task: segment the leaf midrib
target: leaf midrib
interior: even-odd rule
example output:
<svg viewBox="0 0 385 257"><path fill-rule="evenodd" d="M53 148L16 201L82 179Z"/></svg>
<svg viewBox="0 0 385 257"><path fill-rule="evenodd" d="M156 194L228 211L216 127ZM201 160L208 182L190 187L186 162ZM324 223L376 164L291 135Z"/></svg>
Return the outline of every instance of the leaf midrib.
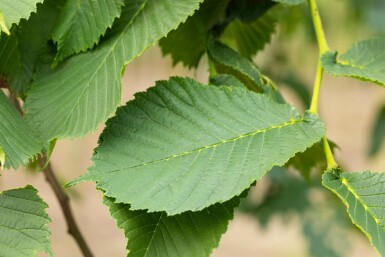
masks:
<svg viewBox="0 0 385 257"><path fill-rule="evenodd" d="M239 135L239 136L228 139L209 145L198 148L192 150L177 154L157 160L155 160L137 165L129 167L126 167L118 169L105 172L102 172L105 174L110 173L117 172L128 169L133 169L153 164L159 163L164 161L168 161L172 159L188 155L197 152L199 152L206 149L215 148L218 146L243 138L256 135L260 133L264 133L271 130L278 129L298 123L302 122L304 120L302 117L298 119L293 119L287 122L285 122L281 124L265 128Z"/></svg>

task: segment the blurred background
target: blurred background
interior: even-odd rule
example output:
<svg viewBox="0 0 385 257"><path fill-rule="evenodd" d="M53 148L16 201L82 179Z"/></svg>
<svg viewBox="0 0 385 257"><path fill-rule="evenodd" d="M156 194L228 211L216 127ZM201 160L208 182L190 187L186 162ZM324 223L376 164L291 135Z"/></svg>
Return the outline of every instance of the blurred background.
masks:
<svg viewBox="0 0 385 257"><path fill-rule="evenodd" d="M320 187L316 173L314 181L307 182L293 170L282 176L282 171L277 168L267 177L257 184L248 197L241 205L222 240L212 256L217 257L289 257L378 256L364 236L350 224L343 206ZM385 90L377 85L357 81L352 79L331 77L325 74L320 99L320 113L327 127L327 137L337 145L335 152L337 161L346 169L350 171L371 170L380 172L385 170L385 145L380 144L385 129L380 122L376 131L376 125L385 103ZM277 30L270 43L255 57L255 62L264 73L275 81L281 89L286 100L302 111L308 108L318 55L318 50L310 16L306 4L282 10ZM343 53L356 41L372 37L385 35L385 0L325 0L319 1L321 14L330 47ZM96 191L93 183L82 183L65 191L71 196L71 204L78 223L96 257L118 257L126 255L124 234L117 227L103 204L100 192ZM159 46L154 46L126 67L123 83L123 103L134 98L134 93L145 90L158 80L167 79L171 76L189 76L203 82L208 82L208 70L206 58L202 58L198 69L190 70L179 64L173 68L170 56L162 57ZM58 257L82 257L74 241L66 232L66 223L53 193L41 173L21 170L3 172L0 181L0 191L32 184L39 190L42 197L49 205L48 213L52 219L50 226L52 233L53 249ZM104 126L100 126L98 130L84 138L75 140L63 140L58 142L52 156L52 165L62 184L84 173L91 164L90 159Z"/></svg>

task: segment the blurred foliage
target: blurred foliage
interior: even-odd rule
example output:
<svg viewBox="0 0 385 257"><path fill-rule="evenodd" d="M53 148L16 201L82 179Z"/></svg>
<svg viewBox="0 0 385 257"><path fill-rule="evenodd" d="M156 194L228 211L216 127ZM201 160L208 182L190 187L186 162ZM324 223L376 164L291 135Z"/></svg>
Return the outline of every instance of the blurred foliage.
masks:
<svg viewBox="0 0 385 257"><path fill-rule="evenodd" d="M377 154L381 147L381 146L385 140L385 105L383 105L378 112L377 116L374 123L371 135L371 140L369 154L371 156L373 156Z"/></svg>
<svg viewBox="0 0 385 257"><path fill-rule="evenodd" d="M348 235L357 230L350 221L348 216L343 207L335 196L321 186L321 182L319 178L312 178L311 185L302 178L282 168L274 168L267 177L265 182L269 184L263 198L259 201L254 201L249 198L245 199L241 204L239 210L254 217L262 227L266 229L273 218L278 216L283 220L285 224L290 225L292 221L299 220L301 229L305 240L309 256L316 257L336 257L349 256L350 246L354 242Z"/></svg>

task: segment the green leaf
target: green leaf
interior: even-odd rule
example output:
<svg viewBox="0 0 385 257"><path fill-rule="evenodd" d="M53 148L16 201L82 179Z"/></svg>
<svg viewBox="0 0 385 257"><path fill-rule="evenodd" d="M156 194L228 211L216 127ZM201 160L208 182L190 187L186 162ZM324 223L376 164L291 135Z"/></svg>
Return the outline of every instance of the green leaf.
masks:
<svg viewBox="0 0 385 257"><path fill-rule="evenodd" d="M5 163L1 164L6 168L16 168L20 165L23 165L27 163L29 159L34 158L42 151L43 147L39 139L23 119L2 91L0 89L0 146L5 154Z"/></svg>
<svg viewBox="0 0 385 257"><path fill-rule="evenodd" d="M296 153L304 150L321 139L325 131L322 123L318 117L307 113L303 118L289 104L279 104L272 101L265 96L237 87L226 87L206 86L187 78L173 78L168 81L161 81L144 93L136 94L136 99L119 109L116 116L107 122L107 127L100 137L100 144L93 157L94 166L85 174L68 185L72 185L82 181L91 180L97 182L97 187L104 191L106 196L115 198L117 202L128 203L133 210L144 209L151 211L165 211L171 215L190 210L198 211L218 202L224 202L239 194L260 178L275 165L282 165Z"/></svg>
<svg viewBox="0 0 385 257"><path fill-rule="evenodd" d="M356 173L351 173L341 172L338 170L332 170L326 172L323 176L323 185L338 195L347 207L348 213L353 223L365 233L371 243L382 256L385 256L385 189L384 185L385 181L385 174L368 171Z"/></svg>
<svg viewBox="0 0 385 257"><path fill-rule="evenodd" d="M106 32L107 28L111 27L115 18L119 17L121 12L121 8L124 4L124 0L115 0L111 1L103 0L88 0L84 1L72 0L68 0L58 20L58 24L52 34L53 40L58 44L58 52L56 57L56 61L59 62L69 56L91 49L94 45L98 43L100 37Z"/></svg>
<svg viewBox="0 0 385 257"><path fill-rule="evenodd" d="M60 64L56 69L42 73L38 76L29 93L25 105L27 120L36 127L45 141L50 141L55 138L72 138L82 136L94 130L112 114L120 103L121 95L121 75L125 65L141 54L145 49L152 45L171 30L175 28L197 9L201 0L182 0L177 2L170 0L139 0L131 1L127 0L120 19L116 21L112 29L101 44L92 51L77 55Z"/></svg>
<svg viewBox="0 0 385 257"><path fill-rule="evenodd" d="M234 75L237 78L251 90L257 92L263 92L271 98L279 102L285 102L277 89L266 81L263 76L257 68L251 61L244 57L239 54L227 46L218 42L210 40L207 51L210 57L213 61L215 65L217 72L222 73Z"/></svg>
<svg viewBox="0 0 385 257"><path fill-rule="evenodd" d="M229 1L230 0L224 0L220 1L214 0L205 0L202 4L199 10L192 16L188 18L186 22L180 25L177 29L172 31L164 38L162 38L159 42L163 55L171 54L173 63L173 66L180 62L190 68L197 67L200 60L206 49L206 43L208 35L213 26L225 19L225 10Z"/></svg>
<svg viewBox="0 0 385 257"><path fill-rule="evenodd" d="M244 22L238 19L235 20L228 25L225 30L221 37L221 41L230 46L234 48L242 55L248 58L250 58L254 55L259 51L263 49L266 44L270 42L272 34L275 32L275 27L277 20L276 18L277 14L269 12L254 21L248 22Z"/></svg>
<svg viewBox="0 0 385 257"><path fill-rule="evenodd" d="M385 140L385 105L383 106L382 106L377 115L377 116L371 135L371 141L369 155L373 156L378 153L382 144Z"/></svg>
<svg viewBox="0 0 385 257"><path fill-rule="evenodd" d="M359 42L353 45L353 47L346 53L337 59L337 52L326 52L321 58L322 64L325 70L332 75L337 76L343 76L352 77L360 80L373 82L382 86L385 86L385 68L384 64L385 60L385 38L376 38Z"/></svg>
<svg viewBox="0 0 385 257"><path fill-rule="evenodd" d="M13 28L11 36L0 38L0 74L4 77L13 93L24 98L31 85L33 76L39 65L45 57L47 52L50 52L52 48L48 43L48 39L53 29L63 4L64 0L45 0L43 4L38 4L36 13L32 13L28 20L22 20L17 28Z"/></svg>
<svg viewBox="0 0 385 257"><path fill-rule="evenodd" d="M185 212L181 214L173 216L169 216L164 212L149 213L144 210L131 210L130 206L126 204L117 204L110 198L105 197L104 202L109 208L112 217L116 220L118 227L124 230L125 236L128 240L127 246L127 250L129 250L128 257L146 257L144 256L159 257L163 256L174 257L199 257L210 256L212 250L218 246L221 236L226 231L229 221L233 219L234 210L239 204L239 198L237 197L222 204L219 203L197 212Z"/></svg>
<svg viewBox="0 0 385 257"><path fill-rule="evenodd" d="M38 195L36 189L31 186L27 186L24 188L16 189L5 191L0 194L0 242L1 256L12 257L35 257L38 252L44 252L52 256L54 256L49 240L50 232L48 229L48 224L50 220L45 210L48 206Z"/></svg>
<svg viewBox="0 0 385 257"><path fill-rule="evenodd" d="M273 0L273 1L284 4L289 5L296 5L301 4L305 2L305 0Z"/></svg>
<svg viewBox="0 0 385 257"><path fill-rule="evenodd" d="M14 24L18 24L21 19L26 19L30 16L31 12L36 11L36 7L37 3L42 3L44 0L0 0L0 26L1 30L8 34L8 29Z"/></svg>

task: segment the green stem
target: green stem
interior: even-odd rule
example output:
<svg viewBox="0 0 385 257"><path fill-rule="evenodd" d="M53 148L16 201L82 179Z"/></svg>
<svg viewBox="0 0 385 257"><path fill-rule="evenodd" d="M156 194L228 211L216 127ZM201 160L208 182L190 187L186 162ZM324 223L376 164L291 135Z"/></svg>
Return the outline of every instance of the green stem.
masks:
<svg viewBox="0 0 385 257"><path fill-rule="evenodd" d="M210 56L208 56L208 61L209 67L210 77L212 77L218 74L216 69L215 65Z"/></svg>
<svg viewBox="0 0 385 257"><path fill-rule="evenodd" d="M316 0L308 0L309 5L316 34L318 44L319 48L319 56L316 76L314 84L313 94L311 103L309 111L313 113L318 115L318 110L320 91L321 86L322 82L323 72L323 68L321 62L321 57L325 52L329 51L329 49L325 35L321 19L319 13L317 5ZM323 136L323 142L324 150L327 162L327 170L332 169L338 167L338 165L335 160L326 136Z"/></svg>

